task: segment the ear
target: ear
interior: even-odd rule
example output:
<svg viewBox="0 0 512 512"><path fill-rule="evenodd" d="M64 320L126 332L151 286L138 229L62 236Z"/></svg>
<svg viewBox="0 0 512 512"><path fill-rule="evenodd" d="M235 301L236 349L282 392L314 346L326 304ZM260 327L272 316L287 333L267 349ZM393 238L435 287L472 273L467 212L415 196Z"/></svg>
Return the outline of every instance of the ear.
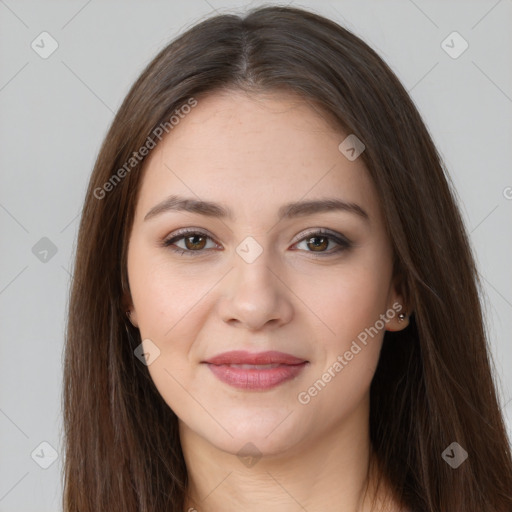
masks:
<svg viewBox="0 0 512 512"><path fill-rule="evenodd" d="M131 322L134 327L138 328L138 324L136 312L130 294L127 292L125 292L121 301L124 313L129 321Z"/></svg>
<svg viewBox="0 0 512 512"><path fill-rule="evenodd" d="M386 315L389 320L386 324L386 330L394 332L403 330L410 324L410 316L413 312L412 303L404 280L401 273L396 273L393 279L388 299Z"/></svg>

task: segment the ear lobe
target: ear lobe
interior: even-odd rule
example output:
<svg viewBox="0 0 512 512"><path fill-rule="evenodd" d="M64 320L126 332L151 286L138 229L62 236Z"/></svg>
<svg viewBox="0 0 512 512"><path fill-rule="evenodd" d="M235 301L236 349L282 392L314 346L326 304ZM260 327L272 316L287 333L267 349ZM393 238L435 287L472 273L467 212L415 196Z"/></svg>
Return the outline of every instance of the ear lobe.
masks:
<svg viewBox="0 0 512 512"><path fill-rule="evenodd" d="M127 310L126 313L127 317L134 327L138 328L138 323L136 318L136 314L134 310L133 309L131 310Z"/></svg>
<svg viewBox="0 0 512 512"><path fill-rule="evenodd" d="M406 309L401 302L396 301L393 305L392 308L388 309L390 319L387 323L386 330L393 332L400 331L406 328L409 324L410 314L407 313Z"/></svg>
<svg viewBox="0 0 512 512"><path fill-rule="evenodd" d="M401 272L397 272L394 277L390 296L390 300L388 304L388 316L389 320L386 326L386 330L393 332L400 331L408 327L413 309L407 287Z"/></svg>
<svg viewBox="0 0 512 512"><path fill-rule="evenodd" d="M123 310L127 318L132 324L134 327L138 328L137 316L133 304L129 295L125 293L121 301Z"/></svg>

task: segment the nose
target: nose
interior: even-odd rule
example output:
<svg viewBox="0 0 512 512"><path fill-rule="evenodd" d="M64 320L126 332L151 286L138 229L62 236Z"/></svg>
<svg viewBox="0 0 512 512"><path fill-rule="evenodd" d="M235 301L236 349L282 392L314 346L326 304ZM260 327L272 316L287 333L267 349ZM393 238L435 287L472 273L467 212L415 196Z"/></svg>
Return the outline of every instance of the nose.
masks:
<svg viewBox="0 0 512 512"><path fill-rule="evenodd" d="M276 328L286 324L292 319L294 311L292 301L293 293L287 285L283 270L266 256L269 251L265 251L254 261L250 263L236 255L234 259L234 267L224 281L221 300L219 304L219 311L223 321L236 327L242 327L252 331L256 331L270 327Z"/></svg>

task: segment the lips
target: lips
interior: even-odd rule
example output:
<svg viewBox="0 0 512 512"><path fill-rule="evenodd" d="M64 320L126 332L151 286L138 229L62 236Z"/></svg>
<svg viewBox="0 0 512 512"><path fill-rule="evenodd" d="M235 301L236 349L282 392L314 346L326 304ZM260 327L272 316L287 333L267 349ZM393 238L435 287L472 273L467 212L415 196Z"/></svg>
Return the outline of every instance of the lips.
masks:
<svg viewBox="0 0 512 512"><path fill-rule="evenodd" d="M305 360L282 352L272 351L253 353L242 351L233 351L223 353L203 361L218 379L236 388L250 390L267 390L294 378L301 372L309 362Z"/></svg>

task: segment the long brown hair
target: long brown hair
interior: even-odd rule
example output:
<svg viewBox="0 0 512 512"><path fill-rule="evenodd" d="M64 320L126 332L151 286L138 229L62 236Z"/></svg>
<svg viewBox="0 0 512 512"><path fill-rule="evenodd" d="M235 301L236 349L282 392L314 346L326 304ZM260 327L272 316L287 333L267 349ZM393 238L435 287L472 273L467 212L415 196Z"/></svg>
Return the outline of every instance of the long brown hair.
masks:
<svg viewBox="0 0 512 512"><path fill-rule="evenodd" d="M124 297L129 291L126 267L127 245L145 159L131 160L141 147L159 143L157 128L167 122L184 105L214 91L242 89L258 93L289 90L321 108L343 133L354 134L367 146L361 155L377 188L408 304L415 309L409 326L403 331L385 333L379 364L370 388L370 430L372 447L378 463L400 502L416 512L510 512L512 508L512 457L489 360L490 353L482 318L479 281L468 239L443 163L418 112L393 72L370 47L346 29L314 13L295 8L267 7L250 11L246 16L220 15L200 22L163 49L143 72L126 97L107 134L93 170L81 218L70 299L64 367L63 400L65 437L64 508L66 512L120 511L129 512L182 512L188 476L179 439L177 417L159 394L146 367L133 354L141 341L139 332L126 320ZM448 464L442 452L456 441L469 455L457 469Z"/></svg>

